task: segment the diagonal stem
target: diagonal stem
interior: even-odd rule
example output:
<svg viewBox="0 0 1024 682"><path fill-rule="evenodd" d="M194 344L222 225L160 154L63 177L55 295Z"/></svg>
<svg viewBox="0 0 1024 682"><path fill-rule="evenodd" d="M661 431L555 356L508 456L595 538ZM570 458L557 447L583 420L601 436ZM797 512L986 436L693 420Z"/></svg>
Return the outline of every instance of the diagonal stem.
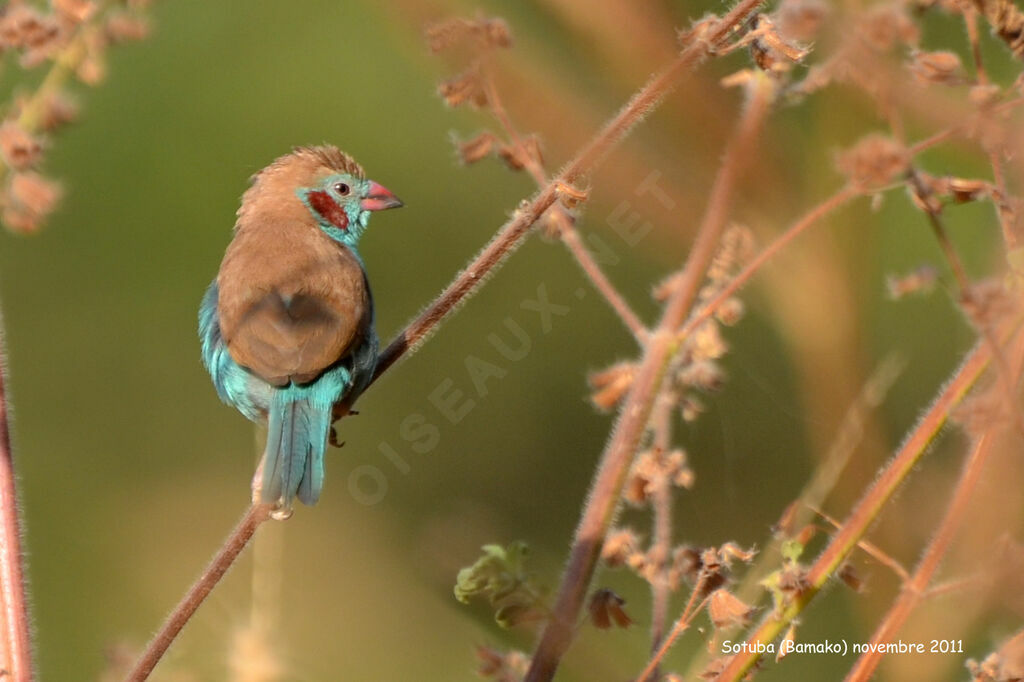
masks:
<svg viewBox="0 0 1024 682"><path fill-rule="evenodd" d="M30 626L22 561L21 533L13 458L10 436L6 395L6 359L3 346L3 330L0 328L0 679L10 675L11 682L30 682L33 678Z"/></svg>
<svg viewBox="0 0 1024 682"><path fill-rule="evenodd" d="M755 80L737 129L728 147L711 190L709 200L696 240L658 326L651 335L632 386L620 410L618 418L595 475L590 497L585 504L554 609L535 652L524 682L549 682L572 639L574 626L595 570L605 537L618 506L624 481L649 420L654 400L661 386L665 369L678 344L675 332L692 306L725 225L731 200L741 172L751 157L750 150L761 128L774 95L774 86L769 77L763 75Z"/></svg>
<svg viewBox="0 0 1024 682"><path fill-rule="evenodd" d="M126 678L124 682L142 682L147 680L152 671L184 626L225 574L251 539L258 527L270 518L271 506L264 504L253 504L238 523L207 568L174 609L151 641L142 655Z"/></svg>

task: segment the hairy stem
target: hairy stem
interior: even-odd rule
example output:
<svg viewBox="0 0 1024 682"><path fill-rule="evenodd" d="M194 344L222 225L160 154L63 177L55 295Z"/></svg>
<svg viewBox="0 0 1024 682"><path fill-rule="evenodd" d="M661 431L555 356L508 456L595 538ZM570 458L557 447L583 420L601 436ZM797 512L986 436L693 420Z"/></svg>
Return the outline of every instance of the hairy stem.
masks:
<svg viewBox="0 0 1024 682"><path fill-rule="evenodd" d="M678 284L671 294L658 327L651 335L631 388L620 409L618 418L595 475L592 490L584 507L554 609L536 650L524 682L547 682L551 680L563 655L571 642L576 620L593 576L604 540L619 503L624 480L648 423L655 398L660 389L665 368L678 345L676 331L694 302L725 225L731 200L742 169L752 156L751 149L761 128L774 95L774 84L766 75L754 80L743 114L714 181L705 214Z"/></svg>
<svg viewBox="0 0 1024 682"><path fill-rule="evenodd" d="M718 682L741 679L760 658L756 645L772 642L807 606L825 585L827 581L846 559L902 483L924 455L928 446L937 435L948 418L952 409L959 404L990 363L992 358L991 348L983 341L978 343L939 394L937 399L922 417L894 456L882 471L824 550L809 569L805 577L807 587L792 600L781 613L770 613L748 637L743 652L733 656L717 678Z"/></svg>
<svg viewBox="0 0 1024 682"><path fill-rule="evenodd" d="M871 637L870 644L875 645L891 641L912 611L924 596L930 582L963 519L969 501L992 448L993 433L991 429L978 439L964 465L963 470L945 515L909 581L903 585L902 592ZM883 655L877 646L870 647L859 657L846 678L846 682L863 682L871 678Z"/></svg>
<svg viewBox="0 0 1024 682"><path fill-rule="evenodd" d="M8 675L13 682L30 682L33 678L30 624L22 562L21 533L14 466L11 445L6 396L6 361L2 328L0 328L0 679Z"/></svg>
<svg viewBox="0 0 1024 682"><path fill-rule="evenodd" d="M642 344L647 335L646 328L624 298L617 290L588 251L577 230L575 217L561 203L557 203L550 209L557 214L553 217L557 221L559 235L595 288L600 293L619 316L623 323ZM492 79L488 75L484 83L484 90L493 114L508 136L511 143L518 148L525 167L534 179L538 186L542 188L549 182L545 171L536 158L528 151L505 108Z"/></svg>
<svg viewBox="0 0 1024 682"><path fill-rule="evenodd" d="M571 185L583 175L593 169L673 88L681 76L706 55L709 49L720 46L745 19L761 4L762 0L741 0L718 24L704 41L691 44L667 67L652 78L598 133L557 176L542 189L503 226L495 237L435 300L393 340L381 354L373 377L374 381L401 357L417 345L438 326L457 305L476 291L483 277L493 271L519 244L529 229L555 201L559 184Z"/></svg>
<svg viewBox="0 0 1024 682"><path fill-rule="evenodd" d="M246 546L259 526L270 518L271 506L264 504L253 504L230 534L207 568L172 611L157 633L152 639L127 677L125 682L142 682L147 679L157 664L181 630L225 574Z"/></svg>

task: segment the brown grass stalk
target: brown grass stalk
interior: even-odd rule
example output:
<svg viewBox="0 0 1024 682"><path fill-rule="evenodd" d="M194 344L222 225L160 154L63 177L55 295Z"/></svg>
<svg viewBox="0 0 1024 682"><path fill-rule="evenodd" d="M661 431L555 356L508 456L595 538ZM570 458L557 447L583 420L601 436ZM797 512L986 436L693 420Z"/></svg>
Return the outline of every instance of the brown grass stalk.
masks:
<svg viewBox="0 0 1024 682"><path fill-rule="evenodd" d="M719 682L740 680L761 657L756 651L757 643L766 644L775 640L782 632L804 609L821 590L846 559L902 483L924 455L929 445L944 425L954 407L960 403L991 362L993 353L987 343L979 341L941 391L935 401L915 426L889 463L885 466L825 549L807 571L805 578L807 587L795 597L781 613L770 613L747 638L745 650L733 656L717 678Z"/></svg>
<svg viewBox="0 0 1024 682"><path fill-rule="evenodd" d="M549 682L572 639L576 620L593 576L605 537L618 506L625 477L648 423L655 398L661 386L664 370L678 344L676 331L692 307L725 225L734 190L773 100L775 87L769 77L761 75L752 82L751 91L735 133L728 147L712 187L707 207L695 242L657 328L652 332L633 384L620 409L618 418L595 475L590 495L584 507L553 611L536 649L524 682Z"/></svg>
<svg viewBox="0 0 1024 682"><path fill-rule="evenodd" d="M3 331L0 327L0 678L8 678L14 682L30 682L33 678L32 647L30 629L30 622L23 568L23 556L21 548L21 529L6 396L6 360Z"/></svg>
<svg viewBox="0 0 1024 682"><path fill-rule="evenodd" d="M126 678L124 682L142 682L147 679L157 664L181 630L232 565L248 543L259 526L270 518L272 506L264 504L255 504L250 507L222 545L205 571L189 589L178 605L174 608L157 633L152 639Z"/></svg>
<svg viewBox="0 0 1024 682"><path fill-rule="evenodd" d="M995 428L991 428L978 438L966 461L947 510L936 532L909 581L904 584L900 594L871 637L869 644L873 645L858 658L845 680L847 682L863 682L870 679L884 654L876 646L892 639L924 596L932 578L963 520L970 498L973 493L992 448Z"/></svg>

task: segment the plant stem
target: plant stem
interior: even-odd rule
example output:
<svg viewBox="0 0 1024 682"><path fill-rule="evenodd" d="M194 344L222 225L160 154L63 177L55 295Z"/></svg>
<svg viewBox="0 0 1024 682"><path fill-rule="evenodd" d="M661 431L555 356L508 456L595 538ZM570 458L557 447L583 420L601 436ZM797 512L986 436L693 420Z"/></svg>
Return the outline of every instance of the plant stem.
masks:
<svg viewBox="0 0 1024 682"><path fill-rule="evenodd" d="M741 679L761 657L756 651L757 643L766 644L774 640L792 620L796 618L825 585L828 579L846 559L878 516L885 505L923 456L928 446L944 425L952 409L959 404L991 362L992 352L988 344L981 340L972 350L941 391L934 403L922 417L894 456L878 476L826 548L809 569L805 577L807 588L798 594L781 613L770 613L747 639L744 651L733 656L717 678L718 682Z"/></svg>
<svg viewBox="0 0 1024 682"><path fill-rule="evenodd" d="M965 463L950 504L933 538L929 544L911 578L903 585L902 592L875 631L870 641L871 646L891 640L923 597L928 586L961 523L969 501L992 448L993 429L978 438ZM883 654L877 647L870 647L860 656L847 676L844 682L863 682L871 678Z"/></svg>
<svg viewBox="0 0 1024 682"><path fill-rule="evenodd" d="M147 679L154 668L187 622L225 574L251 539L257 528L270 517L271 506L264 504L253 504L248 510L226 540L207 568L172 611L160 629L147 646L142 655L126 678L125 682L142 682Z"/></svg>
<svg viewBox="0 0 1024 682"><path fill-rule="evenodd" d="M555 201L559 184L571 185L583 175L593 169L663 98L690 67L704 57L710 49L720 46L745 19L761 4L762 0L741 0L717 25L704 40L691 44L670 64L645 84L560 173L520 209L515 216L502 227L494 238L435 300L388 345L381 354L373 378L374 382L402 356L420 343L465 299L476 291L483 278L497 268L520 243L528 230Z"/></svg>
<svg viewBox="0 0 1024 682"><path fill-rule="evenodd" d="M671 593L668 571L671 562L672 546L672 481L666 479L657 482L650 499L653 516L653 538L647 557L656 564L656 570L650 579L652 596L651 631L651 654L657 653L664 637ZM652 448L657 458L664 461L668 454L672 438L672 420L677 400L673 392L662 390L655 402L650 422L650 428L653 433ZM656 664L650 672L637 678L637 682L659 679L659 672Z"/></svg>
<svg viewBox="0 0 1024 682"><path fill-rule="evenodd" d="M640 343L646 339L647 329L604 273L583 243L575 226L577 220L561 203L557 203L550 209L556 213L559 235L595 288L605 299ZM489 74L484 76L484 90L492 112L508 136L511 143L519 149L524 165L539 187L543 188L548 182L545 170L527 149L511 120L503 104L492 79Z"/></svg>
<svg viewBox="0 0 1024 682"><path fill-rule="evenodd" d="M571 641L576 621L595 569L605 537L619 503L624 480L649 420L654 400L660 389L665 368L678 345L676 331L693 304L726 222L728 210L740 172L752 156L751 150L774 97L774 83L763 75L754 80L740 121L714 181L704 217L676 288L672 292L658 326L650 336L645 353L595 474L592 490L584 508L553 612L535 652L524 682L549 682Z"/></svg>
<svg viewBox="0 0 1024 682"><path fill-rule="evenodd" d="M827 215L855 197L860 196L860 192L851 186L846 186L810 210L801 218L755 256L738 274L698 311L689 317L678 333L681 339L691 333L702 323L712 316L719 307L743 286L773 257L794 239Z"/></svg>
<svg viewBox="0 0 1024 682"><path fill-rule="evenodd" d="M6 361L3 332L0 327L0 678L7 676L14 682L30 682L33 678L30 624L22 562L21 533L14 466L10 435L6 394Z"/></svg>

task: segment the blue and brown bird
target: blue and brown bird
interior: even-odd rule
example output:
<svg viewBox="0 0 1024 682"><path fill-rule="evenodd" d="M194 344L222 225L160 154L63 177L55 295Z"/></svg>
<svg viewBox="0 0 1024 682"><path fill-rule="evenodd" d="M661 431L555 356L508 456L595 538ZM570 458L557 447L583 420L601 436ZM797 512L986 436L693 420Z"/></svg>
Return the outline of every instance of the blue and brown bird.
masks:
<svg viewBox="0 0 1024 682"><path fill-rule="evenodd" d="M289 510L294 497L310 506L319 499L324 479L324 457L335 404L350 405L371 380L377 362L379 343L374 327L374 305L358 246L372 212L403 205L393 193L365 177L362 167L334 146L299 147L256 174L243 196L233 234L216 279L210 284L199 310L199 331L203 361L221 399L255 422L267 424L268 432L260 485L260 500Z"/></svg>

